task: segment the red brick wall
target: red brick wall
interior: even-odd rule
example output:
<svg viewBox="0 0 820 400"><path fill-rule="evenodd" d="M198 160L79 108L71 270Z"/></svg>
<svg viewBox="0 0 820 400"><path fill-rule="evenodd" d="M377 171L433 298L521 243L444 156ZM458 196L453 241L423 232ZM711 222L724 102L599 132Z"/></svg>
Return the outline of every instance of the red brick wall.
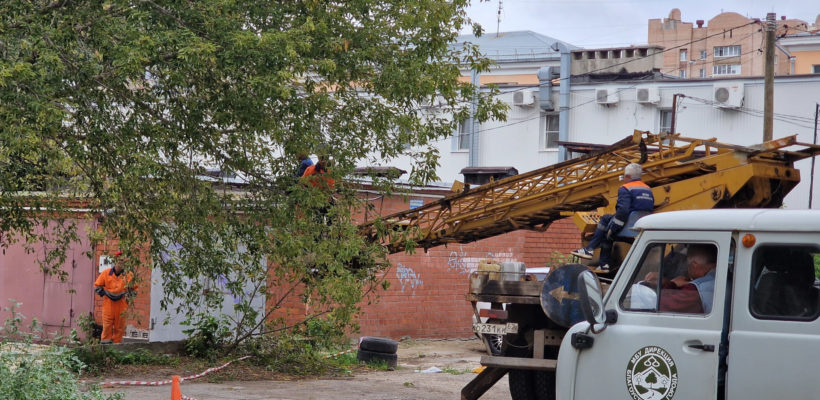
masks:
<svg viewBox="0 0 820 400"><path fill-rule="evenodd" d="M475 270L481 259L492 258L498 261L522 261L529 267L541 267L546 265L555 252L566 254L580 246L580 232L568 219L554 222L546 232L518 231L467 244L453 244L429 249L426 253L420 249L414 254L399 253L390 257L392 267L384 273L391 286L387 291L382 291L373 304L363 306L360 322L360 334L396 338L407 336L418 338L454 338L471 336L472 313L470 303L466 300L469 273ZM385 214L408 209L409 205L403 199L396 197L377 201L376 207ZM425 197L425 204L435 200Z"/></svg>
<svg viewBox="0 0 820 400"><path fill-rule="evenodd" d="M390 256L392 267L383 273L390 284L389 290L379 292L369 305L365 301L360 318L360 335L400 338L406 336L417 338L454 338L471 336L472 311L466 297L469 273L475 270L481 259L492 258L498 261L522 261L529 267L539 267L547 265L555 253L566 254L580 246L580 232L568 219L554 222L546 232L518 231L467 244L454 244L429 249L426 253L421 248L413 255L401 253ZM149 329L150 311L150 266L146 259L137 274L141 279L137 297L130 306L126 323L140 329ZM375 207L375 212L384 215L408 209L410 199L423 200L425 204L435 201L434 197L410 196L407 200L399 196L382 198L372 194L364 194ZM307 308L300 300L298 288L271 316L270 321L279 318L289 324L303 319ZM118 240L110 239L96 246L95 267L99 265L99 256L114 254L118 249ZM277 288L268 300L268 307L272 307L279 296L289 288ZM101 299L95 295L95 319L101 324ZM367 219L373 219L372 212Z"/></svg>

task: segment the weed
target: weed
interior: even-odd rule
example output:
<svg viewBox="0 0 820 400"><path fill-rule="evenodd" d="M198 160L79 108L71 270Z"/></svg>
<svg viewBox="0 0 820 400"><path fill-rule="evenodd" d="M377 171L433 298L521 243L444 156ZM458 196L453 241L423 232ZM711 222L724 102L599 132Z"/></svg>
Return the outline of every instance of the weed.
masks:
<svg viewBox="0 0 820 400"><path fill-rule="evenodd" d="M35 345L33 340L42 340L36 332L41 332L36 321L32 322L29 333L19 330L24 317L15 311L19 304L12 302L12 306L4 310L10 311L12 316L4 322L4 338L0 343L0 392L5 400L122 400L122 394L104 395L97 386L85 391L81 390L77 378L78 372L84 369L85 365L76 357L72 351L62 346L54 345ZM9 338L13 338L15 342L8 342Z"/></svg>
<svg viewBox="0 0 820 400"><path fill-rule="evenodd" d="M372 360L366 363L366 364L368 368L369 369L381 371L387 371L392 369L388 366L388 363L384 360ZM398 367L394 368L398 370Z"/></svg>
<svg viewBox="0 0 820 400"><path fill-rule="evenodd" d="M330 364L334 365L339 368L345 368L350 369L360 365L355 352L350 353L346 353L339 356L327 359Z"/></svg>
<svg viewBox="0 0 820 400"><path fill-rule="evenodd" d="M109 369L117 365L167 365L174 366L178 364L178 358L160 354L155 354L145 349L141 349L131 352L127 352L119 351L108 346L86 346L75 348L71 350L74 356L80 361L87 366L88 371L92 373L98 373Z"/></svg>
<svg viewBox="0 0 820 400"><path fill-rule="evenodd" d="M185 345L186 353L191 356L205 358L212 360L216 358L219 350L226 340L229 335L228 329L222 325L217 317L210 315L201 317L195 328L187 329L182 332L189 336Z"/></svg>
<svg viewBox="0 0 820 400"><path fill-rule="evenodd" d="M413 387L415 386L414 383L410 382L405 382L404 381L403 386L408 387Z"/></svg>
<svg viewBox="0 0 820 400"><path fill-rule="evenodd" d="M448 367L446 367L442 369L442 373L445 373L455 375L460 375L471 372L471 370L470 369L466 369L460 370L454 368Z"/></svg>

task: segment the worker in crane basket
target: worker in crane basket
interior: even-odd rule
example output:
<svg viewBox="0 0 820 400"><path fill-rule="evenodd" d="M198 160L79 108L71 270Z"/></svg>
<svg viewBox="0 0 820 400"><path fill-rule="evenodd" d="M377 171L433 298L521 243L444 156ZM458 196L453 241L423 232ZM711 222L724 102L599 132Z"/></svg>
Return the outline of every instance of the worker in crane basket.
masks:
<svg viewBox="0 0 820 400"><path fill-rule="evenodd" d="M125 272L122 266L122 262L119 258L123 252L115 252L114 257L114 266L101 272L94 284L96 293L103 298L102 318L103 326L101 338L101 344L120 343L125 333L125 313L127 309L129 298L133 296L137 286L129 285L133 279L133 274Z"/></svg>
<svg viewBox="0 0 820 400"><path fill-rule="evenodd" d="M654 205L654 198L651 188L640 179L643 173L641 165L632 162L624 168L624 184L619 188L615 214L606 214L601 217L591 240L588 245L570 253L581 258L591 259L596 248L601 248L598 271L608 271L610 267L610 259L613 239L625 226L632 212L652 212Z"/></svg>

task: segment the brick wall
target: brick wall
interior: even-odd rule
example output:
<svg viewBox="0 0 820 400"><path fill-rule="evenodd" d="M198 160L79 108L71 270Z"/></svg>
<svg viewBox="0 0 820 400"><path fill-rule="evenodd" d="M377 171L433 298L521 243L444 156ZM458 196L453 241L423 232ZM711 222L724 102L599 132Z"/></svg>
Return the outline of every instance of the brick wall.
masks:
<svg viewBox="0 0 820 400"><path fill-rule="evenodd" d="M390 256L391 268L384 273L391 285L387 291L382 291L374 303L363 305L360 321L360 334L396 338L407 336L419 338L454 338L471 336L472 311L470 303L466 300L469 273L476 270L480 259L491 258L500 261L522 261L529 267L545 266L556 253L567 254L580 246L580 232L568 219L554 222L546 232L517 231L467 244L454 244L418 251L411 255L401 253ZM385 214L408 209L408 202L398 197L378 200L376 209ZM410 196L410 199L422 199L427 203L434 199Z"/></svg>
<svg viewBox="0 0 820 400"><path fill-rule="evenodd" d="M454 338L471 336L472 310L466 298L469 273L475 270L481 259L492 258L498 261L522 261L529 267L545 266L556 253L567 254L580 246L580 232L569 220L555 221L546 232L517 231L467 244L453 244L430 249L426 252L420 248L415 254L398 253L390 256L391 266L383 275L390 283L389 289L364 302L359 320L361 335L379 336L397 338L408 336L416 338ZM139 329L148 329L150 318L150 265L146 258L137 273L140 280L140 288L127 316L127 324ZM383 198L368 194L377 214L385 215L408 209L410 200L422 201L426 204L436 199L433 192L426 196L410 196L406 199L399 196ZM268 318L289 324L302 319L308 308L300 301L299 288ZM118 240L110 239L96 246L95 268L99 265L100 255L113 255L118 249ZM266 304L269 308L289 287L276 288ZM95 301L94 315L97 322L101 323L102 299L94 295ZM372 212L367 219L374 218ZM358 217L364 221L364 214Z"/></svg>

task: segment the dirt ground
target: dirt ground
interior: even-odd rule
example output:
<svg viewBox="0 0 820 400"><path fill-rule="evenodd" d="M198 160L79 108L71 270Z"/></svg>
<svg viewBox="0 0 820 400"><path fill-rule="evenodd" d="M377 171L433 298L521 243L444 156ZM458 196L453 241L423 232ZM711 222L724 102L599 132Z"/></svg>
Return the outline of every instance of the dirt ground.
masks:
<svg viewBox="0 0 820 400"><path fill-rule="evenodd" d="M398 357L398 368L394 371L373 371L355 372L352 377L307 379L293 381L277 380L230 381L219 383L208 383L196 380L183 382L181 386L182 394L199 400L318 400L322 399L343 400L425 400L460 399L460 389L477 375L470 370L480 366L479 361L484 352L482 343L476 339L466 340L420 340L404 341L399 344ZM170 396L170 386L153 387L141 386L119 386L103 389L107 392L123 392L126 400L167 400ZM507 379L503 378L480 399L484 400L510 400ZM108 375L105 380L152 380L156 377L124 376ZM438 373L420 373L431 366L447 371Z"/></svg>

